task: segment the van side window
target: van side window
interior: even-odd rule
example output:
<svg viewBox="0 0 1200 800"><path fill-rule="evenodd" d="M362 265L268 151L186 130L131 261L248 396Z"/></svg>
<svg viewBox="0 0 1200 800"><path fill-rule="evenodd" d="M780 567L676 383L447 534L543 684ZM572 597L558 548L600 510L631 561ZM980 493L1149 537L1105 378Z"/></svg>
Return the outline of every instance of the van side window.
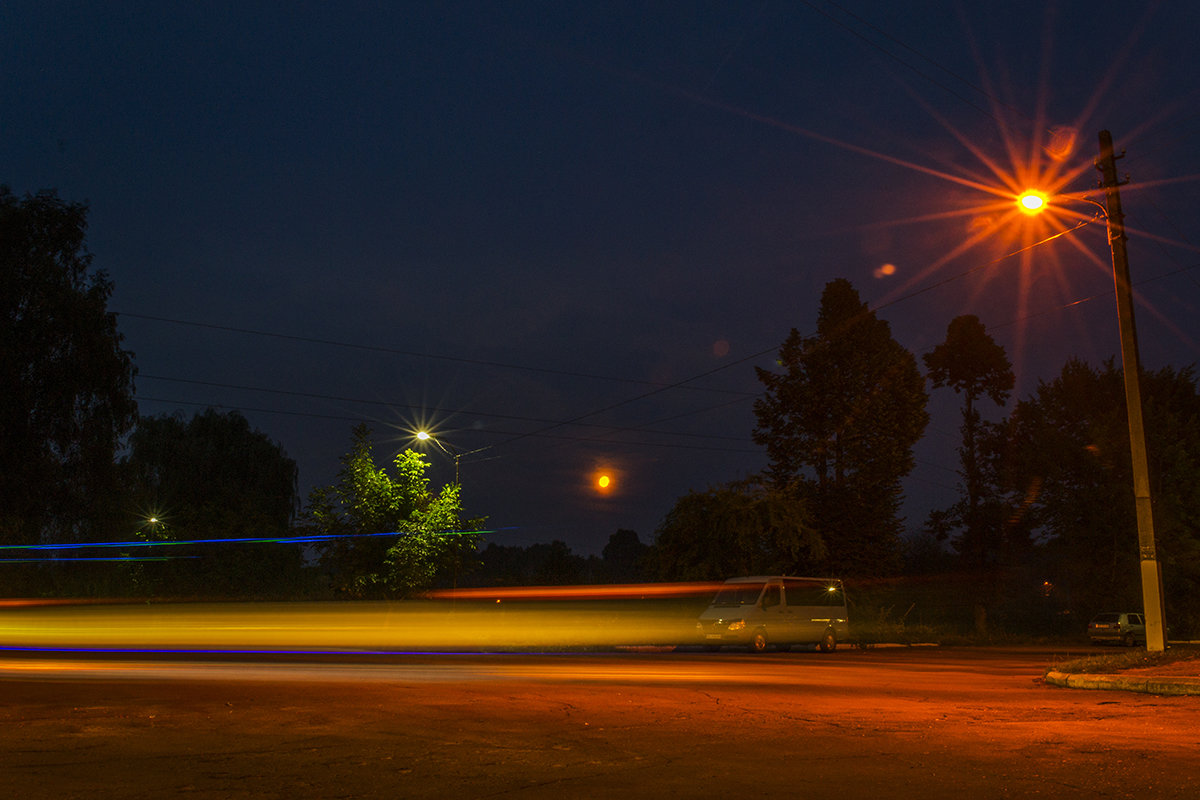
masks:
<svg viewBox="0 0 1200 800"><path fill-rule="evenodd" d="M786 601L789 606L815 606L842 605L844 601L840 593L830 592L828 587L824 582L793 580L785 579L786 591Z"/></svg>
<svg viewBox="0 0 1200 800"><path fill-rule="evenodd" d="M777 585L769 585L764 592L762 605L765 608L781 605L781 587Z"/></svg>

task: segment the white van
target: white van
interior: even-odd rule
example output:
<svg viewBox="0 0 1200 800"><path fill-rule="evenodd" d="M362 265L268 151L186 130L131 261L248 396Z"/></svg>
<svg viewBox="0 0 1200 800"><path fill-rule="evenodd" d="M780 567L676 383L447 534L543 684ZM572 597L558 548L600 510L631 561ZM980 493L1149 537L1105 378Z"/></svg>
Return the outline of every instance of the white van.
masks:
<svg viewBox="0 0 1200 800"><path fill-rule="evenodd" d="M728 645L745 645L755 652L762 652L770 646L817 645L822 652L833 652L839 640L849 638L848 614L842 581L834 579L776 576L735 577L727 580L710 605L700 616L696 624L702 643L712 646Z"/></svg>

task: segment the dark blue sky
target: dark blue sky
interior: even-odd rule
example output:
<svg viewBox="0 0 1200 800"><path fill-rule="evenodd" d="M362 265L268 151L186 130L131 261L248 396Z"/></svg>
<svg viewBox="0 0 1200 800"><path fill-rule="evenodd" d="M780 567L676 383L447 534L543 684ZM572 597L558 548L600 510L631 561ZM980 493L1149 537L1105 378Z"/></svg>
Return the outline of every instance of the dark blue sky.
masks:
<svg viewBox="0 0 1200 800"><path fill-rule="evenodd" d="M371 422L383 457L408 444L406 429L432 424L462 458L467 509L506 529L496 540L519 545L562 538L578 552L597 552L618 527L649 537L679 494L754 473L765 461L750 439L755 376L792 327L812 333L821 290L831 278L848 277L917 357L939 342L954 315L976 313L1010 353L1024 397L1075 355L1095 363L1118 352L1106 240L1097 223L1017 257L990 262L1032 241L1029 221L1006 220L1007 200L983 191L1021 163L1078 168L1067 190L1093 189L1097 131L1111 129L1132 182L1123 192L1145 365L1192 365L1200 352L1200 238L1196 210L1200 202L1200 14L1191 3L896 3L847 1L840 3L148 3L9 2L0 8L0 179L18 193L46 188L91 206L89 248L117 286L111 304L141 373L136 385L142 414L237 407L300 463L302 490L333 481L355 419ZM907 488L910 528L953 498L957 412L953 394L934 393L933 420ZM1051 130L1079 133L1062 163L1042 156ZM600 466L618 478L603 497L589 487ZM433 450L437 481L453 479L452 461ZM960 253L961 244L992 224L998 230Z"/></svg>

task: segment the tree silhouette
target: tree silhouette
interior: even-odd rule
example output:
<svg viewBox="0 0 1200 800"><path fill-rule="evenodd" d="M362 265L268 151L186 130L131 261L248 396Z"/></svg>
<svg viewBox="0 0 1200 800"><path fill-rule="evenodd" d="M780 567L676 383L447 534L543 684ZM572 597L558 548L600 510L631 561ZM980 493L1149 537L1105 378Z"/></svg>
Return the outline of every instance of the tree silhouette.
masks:
<svg viewBox="0 0 1200 800"><path fill-rule="evenodd" d="M181 415L142 417L130 438L128 453L120 464L133 511L143 516L133 522L145 536L167 541L242 539L269 539L290 536L297 507L297 466L280 445L256 429L238 412L221 413L209 408L186 422ZM302 591L302 553L299 545L274 542L226 544L214 540L202 547L170 547L170 553L186 557L165 564L135 565L136 591L179 596L292 597Z"/></svg>
<svg viewBox="0 0 1200 800"><path fill-rule="evenodd" d="M1080 618L1117 607L1140 608L1136 522L1122 369L1110 358L1099 369L1072 358L1055 379L1040 383L1034 395L1017 403L1006 428L1003 484L1016 497L1024 496L1045 540L1046 578L1065 590L1071 610ZM1151 482L1154 490L1156 534L1167 593L1167 615L1177 634L1200 633L1200 389L1194 368L1165 368L1141 373Z"/></svg>
<svg viewBox="0 0 1200 800"><path fill-rule="evenodd" d="M132 392L135 371L130 354L122 349L115 316L105 308L113 288L103 272L89 272L92 259L85 246L87 206L63 203L52 191L18 198L0 184L0 444L0 543L73 542L107 536L106 526L114 520L105 501L116 496L115 449L137 418Z"/></svg>
<svg viewBox="0 0 1200 800"><path fill-rule="evenodd" d="M868 309L848 280L840 279L828 283L822 295L816 336L803 337L794 328L779 350L781 373L760 369L756 373L767 391L755 404L755 442L766 447L769 461L767 477L776 487L796 486L807 501L807 509L828 550L827 569L846 575L888 574L899 568L901 521L898 516L902 478L914 467L912 450L928 423L924 382L913 355L892 338L889 325Z"/></svg>
<svg viewBox="0 0 1200 800"><path fill-rule="evenodd" d="M979 399L986 396L1001 407L1006 403L1016 380L1003 347L990 338L981 322L975 315L963 315L952 320L948 327L946 340L923 357L933 388L949 387L963 396L961 432L962 438L959 452L964 497L950 509L935 515L936 526L944 532L955 527L962 531L958 544L960 551L973 568L983 569L996 558L1002 533L997 504L991 503L984 509L985 482L980 459L979 439L981 431L981 416L977 407Z"/></svg>
<svg viewBox="0 0 1200 800"><path fill-rule="evenodd" d="M806 574L824 563L826 551L820 536L813 530L803 500L796 491L758 483L735 483L688 494L678 499L658 529L652 555L658 579L666 580L721 580L740 575L771 574Z"/></svg>

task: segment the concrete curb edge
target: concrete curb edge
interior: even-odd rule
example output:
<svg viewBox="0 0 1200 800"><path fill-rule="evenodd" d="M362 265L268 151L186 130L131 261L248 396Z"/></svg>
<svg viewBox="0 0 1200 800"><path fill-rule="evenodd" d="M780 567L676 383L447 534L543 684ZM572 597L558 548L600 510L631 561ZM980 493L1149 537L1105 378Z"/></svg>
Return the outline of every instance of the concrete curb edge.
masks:
<svg viewBox="0 0 1200 800"><path fill-rule="evenodd" d="M1179 677L1171 678L1140 676L1090 674L1069 674L1050 670L1045 677L1045 681L1049 684L1066 688L1131 691L1159 695L1200 695L1200 678Z"/></svg>

